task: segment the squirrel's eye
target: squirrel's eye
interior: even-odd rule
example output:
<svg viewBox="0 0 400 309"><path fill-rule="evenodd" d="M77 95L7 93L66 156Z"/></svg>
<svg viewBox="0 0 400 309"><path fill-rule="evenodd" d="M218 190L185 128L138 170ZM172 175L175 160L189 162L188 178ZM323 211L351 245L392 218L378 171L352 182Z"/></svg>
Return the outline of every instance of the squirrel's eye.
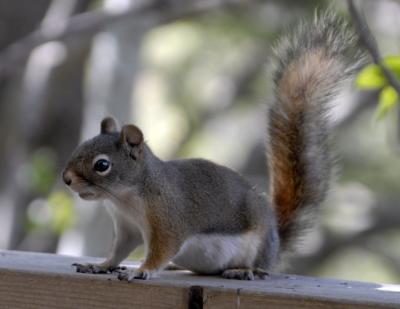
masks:
<svg viewBox="0 0 400 309"><path fill-rule="evenodd" d="M93 170L98 174L102 176L103 176L107 175L110 171L111 169L111 165L112 165L109 157L105 154L99 154L94 158L92 162Z"/></svg>
<svg viewBox="0 0 400 309"><path fill-rule="evenodd" d="M93 169L101 175L106 173L105 172L110 168L110 162L108 160L104 159L100 159L96 161L93 167Z"/></svg>

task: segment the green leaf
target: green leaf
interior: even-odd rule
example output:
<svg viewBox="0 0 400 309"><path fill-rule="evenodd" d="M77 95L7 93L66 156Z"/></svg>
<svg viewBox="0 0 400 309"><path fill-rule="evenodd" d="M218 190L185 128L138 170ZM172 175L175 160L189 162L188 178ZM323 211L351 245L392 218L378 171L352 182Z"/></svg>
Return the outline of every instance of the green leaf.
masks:
<svg viewBox="0 0 400 309"><path fill-rule="evenodd" d="M379 66L372 64L373 65L369 65L362 70L358 75L356 80L356 84L359 88L364 89L378 89L384 87L387 83L386 79L383 75Z"/></svg>
<svg viewBox="0 0 400 309"><path fill-rule="evenodd" d="M391 70L398 79L400 79L400 55L395 55L397 56L389 56L385 57L383 61L387 68Z"/></svg>
<svg viewBox="0 0 400 309"><path fill-rule="evenodd" d="M399 100L399 96L395 89L394 88L390 86L386 86L381 92L379 98L379 102L376 113L376 118L380 119L386 115L398 102Z"/></svg>
<svg viewBox="0 0 400 309"><path fill-rule="evenodd" d="M46 194L50 190L54 183L56 178L56 166L55 157L53 152L46 149L39 149L38 151L34 152L31 158L30 171L30 182L32 185L34 191L42 194Z"/></svg>
<svg viewBox="0 0 400 309"><path fill-rule="evenodd" d="M55 191L49 196L48 201L52 214L51 223L51 227L55 233L61 234L75 222L75 215L73 205L73 201L70 195L69 195L63 191Z"/></svg>

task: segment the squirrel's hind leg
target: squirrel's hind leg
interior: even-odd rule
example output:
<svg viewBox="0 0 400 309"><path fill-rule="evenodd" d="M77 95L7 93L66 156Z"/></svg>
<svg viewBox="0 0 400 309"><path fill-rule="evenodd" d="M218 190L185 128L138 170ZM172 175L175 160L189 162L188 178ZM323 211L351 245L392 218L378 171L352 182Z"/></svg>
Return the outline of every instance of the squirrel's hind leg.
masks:
<svg viewBox="0 0 400 309"><path fill-rule="evenodd" d="M249 280L254 280L254 274L252 269L246 268L241 269L237 268L239 269L228 269L222 272L222 277L226 279Z"/></svg>
<svg viewBox="0 0 400 309"><path fill-rule="evenodd" d="M226 279L247 280L253 280L256 276L262 279L264 279L269 275L268 272L258 268L253 269L247 268L234 268L230 269L226 269L226 270L222 272L221 276Z"/></svg>

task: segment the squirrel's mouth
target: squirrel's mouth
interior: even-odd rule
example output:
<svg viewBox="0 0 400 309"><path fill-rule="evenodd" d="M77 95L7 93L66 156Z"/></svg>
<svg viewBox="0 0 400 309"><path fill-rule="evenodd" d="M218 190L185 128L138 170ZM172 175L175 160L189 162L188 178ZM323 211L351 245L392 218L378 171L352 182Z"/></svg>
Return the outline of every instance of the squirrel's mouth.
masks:
<svg viewBox="0 0 400 309"><path fill-rule="evenodd" d="M95 200L99 199L99 192L98 192L93 188L89 186L83 186L79 185L81 186L71 186L70 188L71 190L79 195L79 197L85 200Z"/></svg>
<svg viewBox="0 0 400 309"><path fill-rule="evenodd" d="M97 195L91 192L79 192L79 197L85 200L93 200L97 198Z"/></svg>
<svg viewBox="0 0 400 309"><path fill-rule="evenodd" d="M63 174L63 179L66 184L73 192L78 194L81 199L86 200L98 200L102 198L102 190L99 190L100 188L84 177L80 174L71 169L66 169Z"/></svg>
<svg viewBox="0 0 400 309"><path fill-rule="evenodd" d="M85 200L94 200L99 199L99 193L95 186L92 185L89 181L73 172L69 171L65 172L63 176L66 180L65 179L66 183L71 190L79 195L79 197Z"/></svg>

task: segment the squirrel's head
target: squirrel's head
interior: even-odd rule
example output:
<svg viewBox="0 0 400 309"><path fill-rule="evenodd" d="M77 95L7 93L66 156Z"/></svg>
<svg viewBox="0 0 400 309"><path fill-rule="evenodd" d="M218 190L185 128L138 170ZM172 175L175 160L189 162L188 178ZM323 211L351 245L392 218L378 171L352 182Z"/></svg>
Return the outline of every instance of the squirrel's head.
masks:
<svg viewBox="0 0 400 309"><path fill-rule="evenodd" d="M111 117L107 117L102 120L101 125L100 134L80 145L73 153L63 173L63 179L66 185L79 194L82 199L93 200L109 198L115 198L118 194L140 182L144 164L144 146L143 135L140 129L133 125L126 125L119 131L115 120Z"/></svg>

